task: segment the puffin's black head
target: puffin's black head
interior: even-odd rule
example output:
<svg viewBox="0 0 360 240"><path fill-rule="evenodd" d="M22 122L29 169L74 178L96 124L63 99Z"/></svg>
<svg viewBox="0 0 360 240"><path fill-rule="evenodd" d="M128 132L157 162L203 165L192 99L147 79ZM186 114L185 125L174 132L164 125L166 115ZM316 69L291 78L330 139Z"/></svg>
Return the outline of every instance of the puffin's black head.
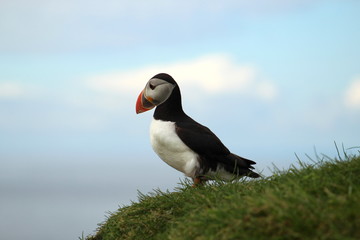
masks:
<svg viewBox="0 0 360 240"><path fill-rule="evenodd" d="M177 85L175 81L169 74L163 73L159 73L150 79L143 90L139 95L136 104L136 114L141 113L149 110L159 105L167 100L171 94L173 90Z"/></svg>

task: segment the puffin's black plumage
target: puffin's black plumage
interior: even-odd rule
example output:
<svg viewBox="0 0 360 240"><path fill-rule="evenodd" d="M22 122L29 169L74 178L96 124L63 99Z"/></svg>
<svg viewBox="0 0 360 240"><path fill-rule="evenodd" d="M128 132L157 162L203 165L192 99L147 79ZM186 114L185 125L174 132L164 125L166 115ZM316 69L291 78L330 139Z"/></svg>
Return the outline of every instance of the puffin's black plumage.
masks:
<svg viewBox="0 0 360 240"><path fill-rule="evenodd" d="M216 172L221 167L231 174L238 176L243 176L245 175L254 178L260 177L258 176L260 175L250 170L255 168L252 166L255 162L241 157L230 152L226 146L221 141L210 129L200 124L187 115L183 110L181 100L181 95L179 87L173 78L169 74L161 73L154 76L153 78L161 79L175 86L171 94L168 99L156 107L154 115L154 120L170 121L175 123L175 129L176 133L183 143L196 153L197 153L199 157L198 161L200 166L196 173L195 177L201 180L207 180L206 176L209 171Z"/></svg>
<svg viewBox="0 0 360 240"><path fill-rule="evenodd" d="M173 78L169 75L164 73L161 73L156 75L152 78L156 78L164 80L170 83L175 85L175 86L171 94L167 100L163 103L157 106L154 113L154 119L166 121L179 122L189 118L184 112L182 108L181 94L180 91L179 87Z"/></svg>

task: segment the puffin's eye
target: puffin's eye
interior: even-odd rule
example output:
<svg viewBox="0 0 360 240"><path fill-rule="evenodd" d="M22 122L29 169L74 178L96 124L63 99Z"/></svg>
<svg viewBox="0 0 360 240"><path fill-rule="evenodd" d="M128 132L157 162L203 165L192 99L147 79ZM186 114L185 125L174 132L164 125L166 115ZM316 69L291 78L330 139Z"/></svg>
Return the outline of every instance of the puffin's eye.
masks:
<svg viewBox="0 0 360 240"><path fill-rule="evenodd" d="M150 89L154 90L156 86L150 83L149 84Z"/></svg>

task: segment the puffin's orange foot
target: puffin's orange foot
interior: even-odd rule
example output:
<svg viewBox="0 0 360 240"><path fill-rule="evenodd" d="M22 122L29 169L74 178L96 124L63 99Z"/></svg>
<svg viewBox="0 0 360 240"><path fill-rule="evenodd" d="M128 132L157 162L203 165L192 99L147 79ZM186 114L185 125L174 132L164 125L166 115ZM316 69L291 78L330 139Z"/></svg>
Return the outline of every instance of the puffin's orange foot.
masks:
<svg viewBox="0 0 360 240"><path fill-rule="evenodd" d="M196 187L203 184L205 181L199 177L195 177L194 179L193 177L193 182L194 182L192 186L192 187Z"/></svg>

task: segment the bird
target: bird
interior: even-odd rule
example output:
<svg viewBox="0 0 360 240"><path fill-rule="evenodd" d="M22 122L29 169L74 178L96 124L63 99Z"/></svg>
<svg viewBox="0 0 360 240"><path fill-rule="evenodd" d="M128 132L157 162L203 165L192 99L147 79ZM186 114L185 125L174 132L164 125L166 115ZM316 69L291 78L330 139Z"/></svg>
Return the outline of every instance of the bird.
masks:
<svg viewBox="0 0 360 240"><path fill-rule="evenodd" d="M182 106L181 92L179 86L172 76L166 73L158 73L146 83L145 87L140 93L136 102L136 113L139 114L155 108L152 121L150 125L150 142L155 153L167 164L189 177L193 180L193 186L203 185L207 180L215 180L230 181L245 176L252 178L257 178L261 176L253 171L255 162L232 153L210 129L194 120L185 113Z"/></svg>

